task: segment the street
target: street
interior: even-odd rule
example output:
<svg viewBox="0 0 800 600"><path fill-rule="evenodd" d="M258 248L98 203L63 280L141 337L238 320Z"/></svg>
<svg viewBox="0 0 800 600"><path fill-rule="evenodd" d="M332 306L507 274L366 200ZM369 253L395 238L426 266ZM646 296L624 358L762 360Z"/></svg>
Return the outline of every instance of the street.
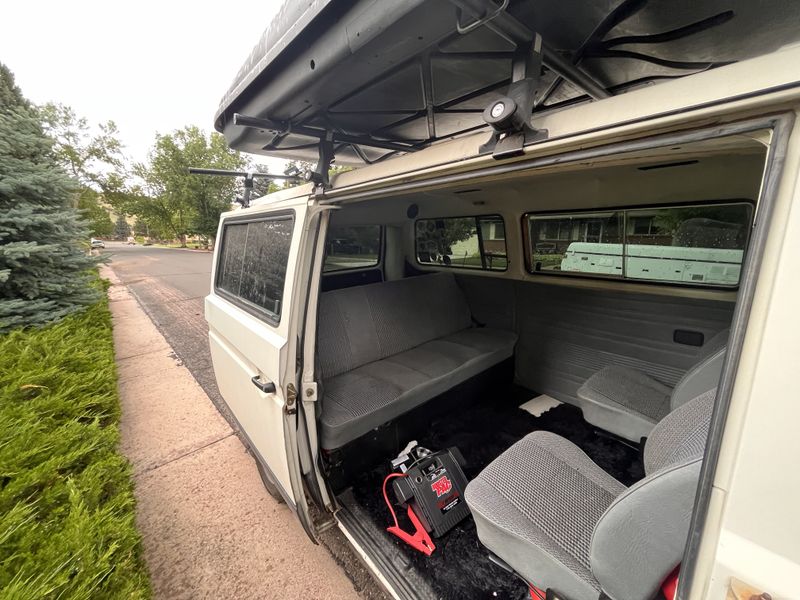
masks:
<svg viewBox="0 0 800 600"><path fill-rule="evenodd" d="M109 242L103 254L109 258L109 265L122 283L126 285L172 348L179 359L200 385L220 412L236 431L235 425L217 389L208 344L206 323L204 317L204 298L209 291L212 256L210 252L125 245L117 242ZM385 598L338 528L330 528L320 536L320 540L353 583L356 590L365 598ZM297 521L291 525L297 533L293 542L294 548L281 548L281 552L286 555L301 553L311 544ZM282 521L297 519L285 508L279 512Z"/></svg>

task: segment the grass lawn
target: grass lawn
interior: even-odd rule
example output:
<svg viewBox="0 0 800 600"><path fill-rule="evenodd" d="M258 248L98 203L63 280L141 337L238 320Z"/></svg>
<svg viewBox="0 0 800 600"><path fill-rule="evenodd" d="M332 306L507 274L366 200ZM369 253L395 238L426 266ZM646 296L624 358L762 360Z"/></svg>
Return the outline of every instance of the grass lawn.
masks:
<svg viewBox="0 0 800 600"><path fill-rule="evenodd" d="M105 298L82 314L74 315L57 324L36 330L19 330L0 337L0 599L31 599L148 598L151 590L134 521L134 500L128 462L117 453L119 410L110 315Z"/></svg>

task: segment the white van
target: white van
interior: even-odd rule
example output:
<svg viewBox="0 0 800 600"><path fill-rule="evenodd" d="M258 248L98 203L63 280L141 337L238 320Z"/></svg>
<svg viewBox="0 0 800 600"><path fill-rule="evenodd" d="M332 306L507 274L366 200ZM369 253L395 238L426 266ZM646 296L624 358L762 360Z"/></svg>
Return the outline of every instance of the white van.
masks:
<svg viewBox="0 0 800 600"><path fill-rule="evenodd" d="M385 589L395 598L535 598L642 600L657 598L797 598L800 581L800 435L795 371L800 363L797 259L800 254L800 136L795 119L800 103L800 49L797 4L777 1L587 2L455 0L388 2L319 0L285 5L223 100L215 123L234 149L316 162L308 184L287 188L222 216L206 310L216 380L272 494L294 511L312 540L331 525L340 528ZM600 255L593 269L570 267L589 253ZM328 177L332 160L359 168Z"/></svg>
<svg viewBox="0 0 800 600"><path fill-rule="evenodd" d="M650 245L597 243L589 242L571 242L568 247L560 264L560 271L602 274L669 282L702 282L719 285L738 286L744 250L735 248L720 248L692 247L657 244Z"/></svg>

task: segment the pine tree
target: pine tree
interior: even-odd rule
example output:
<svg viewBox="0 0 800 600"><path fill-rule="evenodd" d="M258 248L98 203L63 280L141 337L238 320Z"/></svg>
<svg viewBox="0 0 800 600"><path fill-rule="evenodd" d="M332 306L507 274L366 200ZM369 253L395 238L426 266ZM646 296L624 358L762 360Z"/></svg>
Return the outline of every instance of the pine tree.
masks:
<svg viewBox="0 0 800 600"><path fill-rule="evenodd" d="M0 63L0 333L19 326L36 326L57 320L97 300L99 293L92 285L91 268L97 263L79 244L88 238L88 228L77 209L70 206L76 186L56 163L52 151L52 140L45 135L37 110L22 95L10 71Z"/></svg>
<svg viewBox="0 0 800 600"><path fill-rule="evenodd" d="M126 240L129 235L131 235L131 231L124 214L119 214L116 221L114 228L114 235L115 239L120 240Z"/></svg>

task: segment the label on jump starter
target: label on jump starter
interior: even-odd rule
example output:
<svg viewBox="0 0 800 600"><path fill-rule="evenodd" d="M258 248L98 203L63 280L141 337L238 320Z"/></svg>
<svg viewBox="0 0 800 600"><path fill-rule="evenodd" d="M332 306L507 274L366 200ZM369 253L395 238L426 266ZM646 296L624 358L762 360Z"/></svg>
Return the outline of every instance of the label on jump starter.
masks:
<svg viewBox="0 0 800 600"><path fill-rule="evenodd" d="M461 500L460 495L457 491L453 492L453 485L444 468L442 468L433 475L440 476L431 483L431 490L437 495L437 508L444 514L445 514L460 504Z"/></svg>
<svg viewBox="0 0 800 600"><path fill-rule="evenodd" d="M439 503L438 507L441 512L445 514L455 508L461 503L461 499L459 494L455 493L450 497Z"/></svg>

